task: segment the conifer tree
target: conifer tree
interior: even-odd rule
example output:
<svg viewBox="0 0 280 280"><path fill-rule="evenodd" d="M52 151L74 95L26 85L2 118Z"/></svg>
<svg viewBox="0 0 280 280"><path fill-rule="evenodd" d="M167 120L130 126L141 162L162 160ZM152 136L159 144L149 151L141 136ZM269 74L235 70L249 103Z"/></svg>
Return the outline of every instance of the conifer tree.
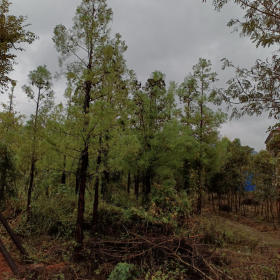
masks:
<svg viewBox="0 0 280 280"><path fill-rule="evenodd" d="M39 158L38 151L39 135L47 116L53 105L53 101L54 93L51 88L52 77L46 66L39 66L34 70L30 72L28 76L29 80L29 85L24 85L23 88L28 98L34 102L35 108L35 113L31 115L30 126L31 147L30 164L29 184L28 188L27 201L27 208L28 218L30 218L31 210L31 204L32 194L34 186L34 182L36 169L36 163Z"/></svg>
<svg viewBox="0 0 280 280"><path fill-rule="evenodd" d="M110 129L124 111L121 107L122 100L125 96L126 89L125 82L123 78L126 69L122 54L126 48L118 33L112 40L110 36L109 24L112 18L112 11L108 8L105 0L83 0L76 10L73 27L69 29L62 25L56 26L53 39L60 54L63 60L69 58L70 62L67 66L66 74L68 81L68 87L66 91L66 95L69 101L69 105L68 110L69 118L68 122L73 124L70 133L75 138L76 150L79 150L77 157L76 184L76 188L78 192L78 208L76 228L76 241L81 246L83 242L83 228L85 205L85 192L89 179L89 167L93 168L94 172L95 184L94 215L97 215L101 166L101 160L106 157L102 154L105 146L104 140L108 138ZM95 161L90 158L89 154L92 149ZM93 218L96 220L97 216Z"/></svg>
<svg viewBox="0 0 280 280"><path fill-rule="evenodd" d="M185 113L183 116L183 121L192 128L194 137L196 138L199 144L199 151L196 160L196 168L198 175L198 192L197 211L200 215L202 207L202 195L205 188L206 174L206 170L209 153L212 150L211 145L214 145L218 138L217 129L225 119L225 114L218 110L216 112L208 105L217 103L217 94L220 90L214 89L214 84L217 80L217 74L211 70L211 62L208 60L200 58L198 63L193 66L193 72L186 78L179 91L179 96L183 103L185 108Z"/></svg>
<svg viewBox="0 0 280 280"><path fill-rule="evenodd" d="M167 121L172 119L175 107L174 104L174 92L168 91L166 87L164 74L160 72L156 71L151 76L143 87L139 87L135 91L133 96L134 100L135 108L133 120L133 126L137 133L142 147L141 155L140 156L142 164L142 182L144 195L147 198L150 193L154 175L154 163L156 156L153 144L155 138Z"/></svg>

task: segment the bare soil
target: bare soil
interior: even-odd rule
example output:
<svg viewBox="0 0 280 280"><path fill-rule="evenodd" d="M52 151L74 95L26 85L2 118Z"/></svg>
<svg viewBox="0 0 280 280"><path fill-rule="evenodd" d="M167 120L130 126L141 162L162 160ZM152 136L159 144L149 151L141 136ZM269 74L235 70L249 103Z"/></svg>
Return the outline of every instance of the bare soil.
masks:
<svg viewBox="0 0 280 280"><path fill-rule="evenodd" d="M9 267L1 253L0 254L0 280L4 280L9 279L9 278L12 274L12 273Z"/></svg>

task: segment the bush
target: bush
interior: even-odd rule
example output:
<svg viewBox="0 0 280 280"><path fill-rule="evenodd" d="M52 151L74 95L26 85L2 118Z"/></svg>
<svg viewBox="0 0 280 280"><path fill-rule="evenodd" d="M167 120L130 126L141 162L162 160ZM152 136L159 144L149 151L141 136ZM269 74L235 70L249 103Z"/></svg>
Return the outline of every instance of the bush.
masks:
<svg viewBox="0 0 280 280"><path fill-rule="evenodd" d="M108 280L131 280L136 279L137 275L137 271L135 265L126 263L118 263L115 267L114 269L109 276Z"/></svg>
<svg viewBox="0 0 280 280"><path fill-rule="evenodd" d="M31 209L31 216L28 224L24 223L19 224L16 230L21 233L26 235L31 234L46 234L58 236L63 237L68 237L72 236L75 226L75 203L71 199L66 196L59 195L61 196L59 198L55 197L46 199L47 198L43 197L35 201L34 202ZM59 203L56 202L59 201Z"/></svg>
<svg viewBox="0 0 280 280"><path fill-rule="evenodd" d="M116 193L115 191L112 195L111 201L113 205L123 208L129 208L136 204L134 203L136 202L134 196L130 196L130 194L128 194L126 190L122 189L118 189Z"/></svg>
<svg viewBox="0 0 280 280"><path fill-rule="evenodd" d="M159 218L153 215L151 211L147 211L142 208L133 207L126 209L104 203L100 206L99 213L99 226L98 228L100 233L109 234L114 234L124 232L124 228L132 231L136 231L140 234L149 232L160 233L164 233L169 232L172 226L167 219Z"/></svg>
<svg viewBox="0 0 280 280"><path fill-rule="evenodd" d="M189 216L191 211L191 203L186 193L182 192L179 193L172 187L158 185L154 185L152 189L151 198L147 208L140 207L126 206L129 204L124 202L119 205L112 205L104 202L100 205L99 212L99 232L102 233L111 234L119 232L123 232L125 228L129 230L135 230L139 233L147 233L149 232L165 234L172 232L177 229L179 229L186 224L186 220ZM123 196L128 200L127 194ZM109 228L111 232L108 232Z"/></svg>
<svg viewBox="0 0 280 280"><path fill-rule="evenodd" d="M167 221L172 223L176 222L180 225L184 223L189 216L191 211L191 203L186 193L184 192L178 192L172 187L162 186L158 185L154 185L152 193L151 205L149 211L153 216L164 219L167 219Z"/></svg>

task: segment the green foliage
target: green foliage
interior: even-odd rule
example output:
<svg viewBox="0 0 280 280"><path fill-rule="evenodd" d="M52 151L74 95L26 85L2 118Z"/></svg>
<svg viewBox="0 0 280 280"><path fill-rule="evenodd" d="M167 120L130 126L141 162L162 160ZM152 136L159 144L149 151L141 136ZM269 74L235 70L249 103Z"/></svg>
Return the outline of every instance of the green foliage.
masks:
<svg viewBox="0 0 280 280"><path fill-rule="evenodd" d="M277 187L274 183L275 181L275 176L276 160L272 157L270 153L266 151L261 151L253 157L252 168L253 166L254 178L254 184L255 182L257 188L256 191L256 196L258 200L263 201L272 200L276 200L278 196L278 192Z"/></svg>
<svg viewBox="0 0 280 280"><path fill-rule="evenodd" d="M217 80L217 73L213 72L211 61L200 57L198 62L195 66L194 64L192 73L187 76L182 84L178 88L177 93L184 106L184 111L181 115L181 122L187 127L192 130L192 134L197 143L197 150L192 160L192 166L196 173L197 182L197 186L196 190L198 194L197 207L197 212L200 213L202 205L202 195L208 180L217 168L217 161L213 160L217 157L219 150L217 149L218 135L218 128L226 119L226 114L219 109L213 110L214 105L220 105L219 93L224 92L220 89L215 89L215 83ZM191 166L190 162L185 161L185 172L188 172L190 177L190 173Z"/></svg>
<svg viewBox="0 0 280 280"><path fill-rule="evenodd" d="M237 26L236 31L240 25L241 29L241 34L249 37L251 41L255 42L257 47L261 45L261 46L265 47L280 43L279 18L279 10L280 6L279 2L271 0L266 1L258 0L233 0L233 2L240 6L245 12L243 19L231 19L228 24L228 27ZM219 10L227 3L231 1L227 0L213 0L214 6Z"/></svg>
<svg viewBox="0 0 280 280"><path fill-rule="evenodd" d="M239 118L244 115L260 115L265 112L268 112L269 117L277 119L279 118L280 106L278 105L280 96L278 89L279 77L279 71L278 66L280 61L280 57L276 54L264 61L258 59L253 66L249 68L244 68L236 66L227 59L223 59L224 64L224 68L232 68L235 72L234 77L227 81L227 88L223 97L224 101L232 108L232 117Z"/></svg>
<svg viewBox="0 0 280 280"><path fill-rule="evenodd" d="M9 7L11 3L7 0L2 0L0 6L0 32L1 36L0 53L0 62L1 60L0 69L0 82L1 92L3 92L3 88L7 88L8 85L11 80L8 76L13 69L13 65L15 64L15 59L16 57L15 50L23 51L22 44L25 43L31 44L36 37L32 32L26 30L26 17L22 16L15 16L9 14Z"/></svg>
<svg viewBox="0 0 280 280"><path fill-rule="evenodd" d="M99 186L102 180L102 194L108 196L108 182L110 178L110 172L112 168L109 164L108 156L111 146L111 140L117 131L121 131L120 125L127 116L127 102L128 92L127 87L128 73L123 55L126 49L126 45L121 39L120 35L111 36L109 27L112 17L112 11L107 5L106 0L82 0L76 11L72 28L67 28L62 25L55 26L53 40L60 55L60 62L68 62L66 69L67 87L65 94L67 100L66 117L63 132L67 138L63 150L64 154L74 154L73 166L76 178L76 190L79 194L78 205L77 238L81 244L83 237L83 222L85 205L85 191L89 181L89 174L94 173L95 182L94 189L96 193L94 206L96 215L98 210Z"/></svg>
<svg viewBox="0 0 280 280"><path fill-rule="evenodd" d="M184 223L189 216L191 211L192 206L189 197L182 191L178 193L172 186L166 186L154 185L152 192L151 201L151 205L148 211L155 217L160 218L169 222L169 223L176 222L184 224Z"/></svg>
<svg viewBox="0 0 280 280"><path fill-rule="evenodd" d="M185 266L181 265L174 261L170 260L169 261L165 261L160 267L151 268L146 274L145 272L145 280L168 280L166 279L175 280L182 280L187 279L188 276L189 278L189 272L186 268Z"/></svg>
<svg viewBox="0 0 280 280"><path fill-rule="evenodd" d="M233 27L237 32L240 27L241 35L249 37L251 41L255 43L257 47L261 46L265 47L276 46L276 50L271 58L264 60L258 59L254 65L250 68L244 68L236 66L227 59L223 59L224 64L224 68L229 67L235 70L235 76L227 82L228 88L222 96L224 100L228 103L231 108L233 103L232 117L240 117L246 114L253 115L260 115L264 112L268 112L270 117L278 119L280 111L279 100L280 97L278 88L279 82L279 66L280 59L279 54L280 32L280 16L279 12L280 6L280 2L271 0L266 1L258 0L213 0L214 5L219 11L227 2L233 2L239 6L244 10L244 15L242 19L236 18L230 20L228 26Z"/></svg>
<svg viewBox="0 0 280 280"><path fill-rule="evenodd" d="M118 263L115 267L114 269L109 276L108 280L131 280L136 279L137 275L137 272L135 267L133 264L123 263Z"/></svg>
<svg viewBox="0 0 280 280"><path fill-rule="evenodd" d="M74 229L75 225L75 204L72 198L66 195L58 194L54 197L47 197L43 196L39 198L33 203L32 210L32 214L29 219L28 224L23 220L18 226L16 230L21 233L25 235L42 235L46 234L58 237L65 238L69 238L73 236ZM57 204L58 199L61 203Z"/></svg>
<svg viewBox="0 0 280 280"><path fill-rule="evenodd" d="M24 85L23 88L24 92L25 92L29 99L34 100L36 105L36 112L37 116L34 117L38 117L41 112L42 115L43 111L49 110L52 105L53 107L53 96L54 94L51 88L52 75L51 74L47 69L46 65L42 65L44 66L39 66L34 70L30 72L28 76L29 80L29 85Z"/></svg>
<svg viewBox="0 0 280 280"><path fill-rule="evenodd" d="M247 176L252 171L250 167L253 149L247 146L242 146L239 139L234 139L232 142L225 138L221 141L222 149L221 154L222 158L216 158L219 162L219 168L215 170L217 172L214 172L208 183L208 190L213 193L222 194L230 193L235 194L244 194L244 187Z"/></svg>
<svg viewBox="0 0 280 280"><path fill-rule="evenodd" d="M156 232L154 231L164 232L168 229L174 229L176 225L174 222L174 220L168 219L166 215L159 215L155 213L152 207L150 209L146 210L142 208L131 207L126 209L108 204L101 204L99 211L99 216L100 226L99 224L100 231L108 233L109 229L115 233L124 231L124 229L136 230L139 232Z"/></svg>
<svg viewBox="0 0 280 280"><path fill-rule="evenodd" d="M15 190L16 172L14 159L12 153L8 150L7 146L0 143L0 200L1 204L9 197L14 194L15 194Z"/></svg>
<svg viewBox="0 0 280 280"><path fill-rule="evenodd" d="M149 272L145 275L145 279L148 280L164 280L173 279L169 277L169 275L164 272L160 270L157 271L153 273Z"/></svg>
<svg viewBox="0 0 280 280"><path fill-rule="evenodd" d="M192 207L190 200L184 192L178 193L173 191L171 187L170 188L158 186L154 186L152 191L151 200L148 207L145 208L132 206L124 208L106 203L103 202L100 206L99 213L99 230L108 234L108 232L117 233L126 232L126 230L131 231L136 231L140 234L147 234L147 232L156 233L154 232L165 233L183 230L187 220L189 218Z"/></svg>

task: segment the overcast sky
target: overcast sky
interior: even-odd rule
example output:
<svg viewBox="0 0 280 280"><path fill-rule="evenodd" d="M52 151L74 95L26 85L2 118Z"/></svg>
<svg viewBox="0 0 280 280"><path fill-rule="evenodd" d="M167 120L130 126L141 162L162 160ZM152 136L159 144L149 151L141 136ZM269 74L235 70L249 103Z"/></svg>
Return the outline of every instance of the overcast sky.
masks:
<svg viewBox="0 0 280 280"><path fill-rule="evenodd" d="M229 73L221 70L221 58L226 57L239 66L251 66L257 58L264 58L272 54L272 49L257 48L246 38L241 38L237 33L233 33L226 25L229 19L242 15L240 9L234 6L228 6L219 13L213 10L209 0L207 5L200 0L109 0L108 3L114 14L112 26L112 31L120 33L128 46L126 54L127 63L130 68L135 70L139 80L143 81L155 70L159 70L165 73L167 80L174 80L181 83L184 77L192 70L192 66L197 63L199 57L207 58L212 61L214 70L218 73L221 79L221 84L229 77ZM16 102L17 110L26 114L32 113L32 107L25 97L21 90L21 86L25 83L28 72L45 63L52 72L58 71L58 57L51 39L54 27L59 23L70 27L77 5L81 2L78 0L12 0L13 4L11 8L12 13L28 16L28 22L32 25L28 28L35 32L40 38L19 55L18 62L12 77L20 82L16 92ZM258 118L254 117L246 117L228 122L221 128L221 135L225 135L231 139L240 138L242 144L254 147L257 151L264 148L264 142L267 135L266 130L274 121L264 116ZM63 96L65 85L62 81L55 81L55 92L59 101Z"/></svg>

